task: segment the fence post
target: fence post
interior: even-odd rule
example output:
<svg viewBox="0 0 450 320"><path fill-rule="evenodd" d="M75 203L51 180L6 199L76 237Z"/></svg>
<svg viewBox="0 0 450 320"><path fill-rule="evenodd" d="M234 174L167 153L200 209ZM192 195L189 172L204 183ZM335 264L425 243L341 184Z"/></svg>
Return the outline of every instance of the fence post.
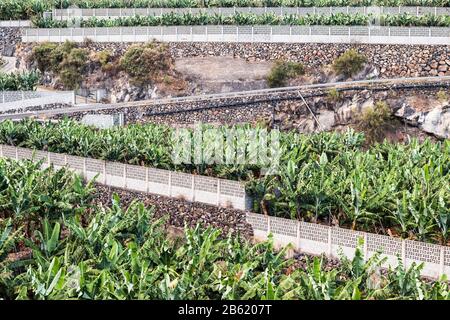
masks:
<svg viewBox="0 0 450 320"><path fill-rule="evenodd" d="M368 259L368 251L367 247L368 247L367 243L367 239L368 239L367 233L364 232L363 235L363 239L364 243L363 244L363 248L364 260L367 261Z"/></svg>
<svg viewBox="0 0 450 320"><path fill-rule="evenodd" d="M0 157L3 157L3 144L0 144Z"/></svg>
<svg viewBox="0 0 450 320"><path fill-rule="evenodd" d="M191 25L190 30L190 34L191 42L193 42L193 29Z"/></svg>
<svg viewBox="0 0 450 320"><path fill-rule="evenodd" d="M402 262L406 267L406 242L403 238L402 241L402 251L401 256Z"/></svg>
<svg viewBox="0 0 450 320"><path fill-rule="evenodd" d="M271 217L269 216L267 216L267 225L268 223L267 228L267 234L270 234L271 232Z"/></svg>
<svg viewBox="0 0 450 320"><path fill-rule="evenodd" d="M195 175L191 175L192 180L191 182L192 196L192 200L194 203L195 199Z"/></svg>
<svg viewBox="0 0 450 320"><path fill-rule="evenodd" d="M332 227L330 227L332 226L328 227L328 256L331 256L332 254Z"/></svg>
<svg viewBox="0 0 450 320"><path fill-rule="evenodd" d="M237 37L236 42L239 42L239 28L237 25L236 30Z"/></svg>
<svg viewBox="0 0 450 320"><path fill-rule="evenodd" d="M106 161L103 161L103 184L107 185L106 184L107 181L106 176Z"/></svg>
<svg viewBox="0 0 450 320"><path fill-rule="evenodd" d="M445 248L444 246L440 246L440 272L439 270L440 275L443 275L444 273L445 254L444 253Z"/></svg>
<svg viewBox="0 0 450 320"><path fill-rule="evenodd" d="M87 176L86 163L86 159L87 158L83 157L83 175L87 180Z"/></svg>
<svg viewBox="0 0 450 320"><path fill-rule="evenodd" d="M251 41L253 44L254 40L254 28L252 25L251 30Z"/></svg>
<svg viewBox="0 0 450 320"><path fill-rule="evenodd" d="M146 175L145 179L146 183L146 191L148 194L150 189L149 186L149 169L150 168L146 167Z"/></svg>
<svg viewBox="0 0 450 320"><path fill-rule="evenodd" d="M123 188L126 189L127 187L127 165L125 162L123 170Z"/></svg>
<svg viewBox="0 0 450 320"><path fill-rule="evenodd" d="M217 206L220 206L220 192L221 192L220 188L221 190L220 185L220 179L217 178L216 180L217 182L217 197L216 202Z"/></svg>
<svg viewBox="0 0 450 320"><path fill-rule="evenodd" d="M169 196L172 196L172 173L173 172L169 171L169 178L168 185L169 191L168 189L169 193Z"/></svg>
<svg viewBox="0 0 450 320"><path fill-rule="evenodd" d="M297 221L297 242L296 246L297 244L297 249L300 249L301 231L300 233L300 221Z"/></svg>

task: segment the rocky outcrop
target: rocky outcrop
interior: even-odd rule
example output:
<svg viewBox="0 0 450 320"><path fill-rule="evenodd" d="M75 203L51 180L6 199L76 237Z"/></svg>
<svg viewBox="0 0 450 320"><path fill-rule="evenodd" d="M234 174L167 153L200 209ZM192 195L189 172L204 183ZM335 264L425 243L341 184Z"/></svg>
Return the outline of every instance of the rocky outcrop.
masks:
<svg viewBox="0 0 450 320"><path fill-rule="evenodd" d="M410 106L405 104L395 113L395 115L405 120L408 124L419 127L422 130L426 132L434 135L438 137L443 138L450 139L450 106L449 101L442 103L431 110L427 111L418 111Z"/></svg>

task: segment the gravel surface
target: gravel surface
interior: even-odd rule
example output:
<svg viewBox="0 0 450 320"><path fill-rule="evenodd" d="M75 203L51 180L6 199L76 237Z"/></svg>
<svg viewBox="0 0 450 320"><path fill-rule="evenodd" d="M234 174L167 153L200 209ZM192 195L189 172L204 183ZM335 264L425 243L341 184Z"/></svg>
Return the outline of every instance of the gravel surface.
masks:
<svg viewBox="0 0 450 320"><path fill-rule="evenodd" d="M96 185L97 192L94 203L110 206L113 193L117 193L121 200L121 204L126 207L134 200L142 201L147 206L154 206L156 217L168 215L170 224L176 227L182 227L186 224L191 227L195 227L199 223L202 225L218 228L222 230L223 235L231 234L239 234L246 238L252 238L253 232L251 225L246 222L245 217L245 212L239 210L214 206L195 202L191 202L179 199L151 194L147 194L101 185Z"/></svg>

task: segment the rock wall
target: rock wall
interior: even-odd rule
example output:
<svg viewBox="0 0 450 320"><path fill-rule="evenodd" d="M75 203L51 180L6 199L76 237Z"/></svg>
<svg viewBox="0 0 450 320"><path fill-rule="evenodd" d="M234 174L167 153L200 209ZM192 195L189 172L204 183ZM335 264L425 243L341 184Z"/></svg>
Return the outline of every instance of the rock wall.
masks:
<svg viewBox="0 0 450 320"><path fill-rule="evenodd" d="M410 87L392 90L394 88L360 89L353 89L340 92L340 97L336 100L332 100L325 90L321 92L317 90L302 93L308 104L308 109L297 92L272 93L254 97L235 97L224 99L194 101L135 107L126 107L99 111L77 112L68 116L80 120L87 114L112 114L123 113L127 123L144 123L148 122L175 125L190 126L198 122L217 124L232 124L262 121L285 130L295 130L306 133L321 130L332 130L340 126L344 126L354 122L355 117L377 101L385 101L396 115L408 123L436 136L443 138L450 138L450 108L448 107L450 95L450 81L426 87ZM320 128L309 109L314 113L320 123ZM442 101L442 94L447 95L447 101Z"/></svg>
<svg viewBox="0 0 450 320"><path fill-rule="evenodd" d="M353 44L326 44L310 43L300 44L253 43L168 43L170 50L175 58L185 57L230 56L259 61L282 59L302 62L305 66L315 68L332 63L334 59L350 48L354 48L367 57L370 62L378 69L381 77L391 77L438 76L450 75L450 46L441 45L437 46L417 45L387 45ZM130 44L108 43L94 43L93 47L97 50L109 49L121 55Z"/></svg>
<svg viewBox="0 0 450 320"><path fill-rule="evenodd" d="M8 27L0 27L0 55L9 56L15 55L14 54L17 43L18 45L21 41L21 30L20 28Z"/></svg>

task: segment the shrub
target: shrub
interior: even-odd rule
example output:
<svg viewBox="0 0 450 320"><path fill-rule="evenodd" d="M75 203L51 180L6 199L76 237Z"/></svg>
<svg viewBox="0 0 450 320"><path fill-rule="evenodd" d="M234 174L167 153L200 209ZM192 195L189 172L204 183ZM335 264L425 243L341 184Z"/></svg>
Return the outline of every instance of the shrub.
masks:
<svg viewBox="0 0 450 320"><path fill-rule="evenodd" d="M361 71L363 67L367 60L366 58L355 50L353 49L348 50L334 61L332 67L335 73L339 75L343 75L347 77L350 77Z"/></svg>
<svg viewBox="0 0 450 320"><path fill-rule="evenodd" d="M59 75L62 82L66 88L71 89L77 89L82 81L82 76L84 68L86 64L87 56L85 49L73 48L64 58L60 65L59 70Z"/></svg>
<svg viewBox="0 0 450 320"><path fill-rule="evenodd" d="M437 99L441 102L445 102L449 100L448 94L442 89L440 89L437 93Z"/></svg>
<svg viewBox="0 0 450 320"><path fill-rule="evenodd" d="M269 74L267 78L268 83L270 87L280 87L286 85L288 80L304 74L304 67L301 63L291 62L287 62L279 60L276 61Z"/></svg>
<svg viewBox="0 0 450 320"><path fill-rule="evenodd" d="M108 50L102 50L96 54L96 59L98 60L102 67L105 67L111 60L112 53Z"/></svg>
<svg viewBox="0 0 450 320"><path fill-rule="evenodd" d="M35 46L32 51L31 59L36 62L39 70L43 72L48 71L52 71L58 76L65 87L69 89L77 89L82 79L82 75L87 60L87 53L85 49L77 48L77 44L67 41L62 44L45 43Z"/></svg>
<svg viewBox="0 0 450 320"><path fill-rule="evenodd" d="M141 85L147 82L151 82L172 68L173 64L173 60L166 45L162 44L157 44L153 42L142 45L133 45L127 50L119 62L120 66L132 79L135 84Z"/></svg>
<svg viewBox="0 0 450 320"><path fill-rule="evenodd" d="M58 45L54 43L44 42L44 43L37 45L33 47L31 56L31 60L36 62L37 64L37 68L42 72L44 72L50 70L52 59L52 53L58 46Z"/></svg>
<svg viewBox="0 0 450 320"><path fill-rule="evenodd" d="M341 99L341 95L339 91L335 88L333 88L329 90L328 89L327 96L328 101L335 103L339 101Z"/></svg>
<svg viewBox="0 0 450 320"><path fill-rule="evenodd" d="M62 66L61 65L66 57L70 54L72 50L76 48L76 44L72 42L67 41L62 44L58 45L50 54L50 61L51 67L50 65L51 70L57 73L59 72Z"/></svg>
<svg viewBox="0 0 450 320"><path fill-rule="evenodd" d="M357 128L365 133L366 139L369 143L381 140L383 137L386 130L390 129L393 125L393 118L391 110L388 105L384 102L379 101L375 103L375 105L371 107L366 109L357 119Z"/></svg>

